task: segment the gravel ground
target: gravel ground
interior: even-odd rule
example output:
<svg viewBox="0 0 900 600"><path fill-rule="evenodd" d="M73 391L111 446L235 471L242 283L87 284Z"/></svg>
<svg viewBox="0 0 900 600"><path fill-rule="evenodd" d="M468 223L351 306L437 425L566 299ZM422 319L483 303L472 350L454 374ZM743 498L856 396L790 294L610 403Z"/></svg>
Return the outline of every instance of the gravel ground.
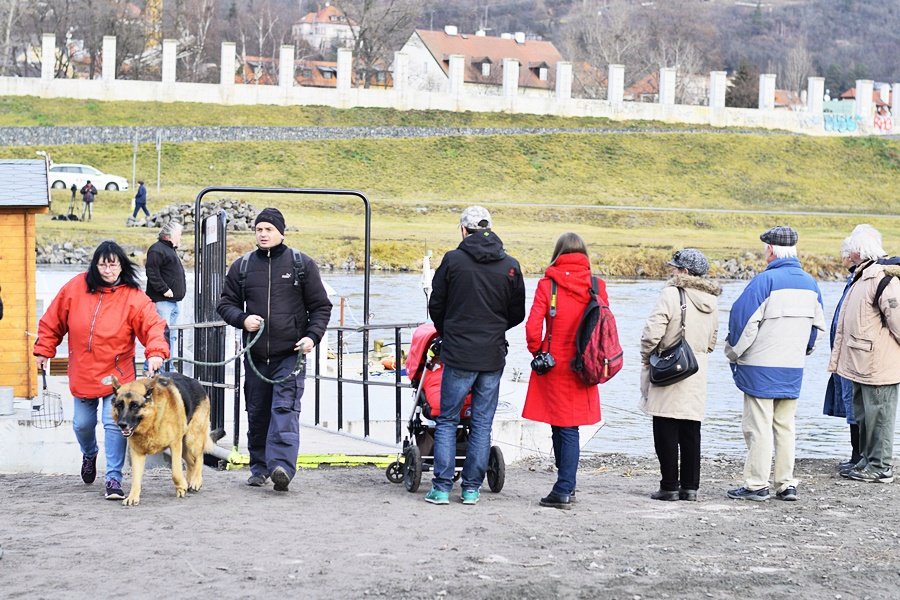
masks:
<svg viewBox="0 0 900 600"><path fill-rule="evenodd" d="M501 493L484 492L478 506L462 506L454 493L450 506L432 506L422 501L431 481L428 473L418 494L410 494L374 467L324 468L300 472L287 493L244 486L247 471L206 471L203 491L176 500L167 470L148 471L140 507L129 508L102 499L100 482L87 486L76 476L0 475L0 583L3 598L86 598L108 593L123 598L203 597L210 598L285 597L312 598L618 598L632 600L658 598L896 598L900 593L900 544L896 527L900 490L897 485L863 484L837 478L834 461L798 460L799 502L752 502L727 500L724 491L739 484L741 460L704 459L699 502L660 502L649 499L659 480L656 459L601 454L581 462L577 503L572 511L541 508L537 503L554 481L552 465L539 461L509 465Z"/></svg>

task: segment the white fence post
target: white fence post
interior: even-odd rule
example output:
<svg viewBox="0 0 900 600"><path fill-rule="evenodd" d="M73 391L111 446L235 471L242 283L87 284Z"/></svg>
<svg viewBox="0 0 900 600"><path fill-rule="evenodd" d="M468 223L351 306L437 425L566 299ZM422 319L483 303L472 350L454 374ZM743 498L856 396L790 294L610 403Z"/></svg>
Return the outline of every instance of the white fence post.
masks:
<svg viewBox="0 0 900 600"><path fill-rule="evenodd" d="M41 79L46 81L54 79L56 60L56 38L55 34L49 33L44 33L42 37L41 70Z"/></svg>
<svg viewBox="0 0 900 600"><path fill-rule="evenodd" d="M163 83L174 83L176 80L176 59L177 41L172 39L163 39L162 72L161 79Z"/></svg>
<svg viewBox="0 0 900 600"><path fill-rule="evenodd" d="M338 91L347 91L351 88L352 76L352 50L345 48L339 48L337 58L337 87Z"/></svg>
<svg viewBox="0 0 900 600"><path fill-rule="evenodd" d="M236 44L233 42L222 42L221 46L220 75L220 84L224 86L233 86L235 82L236 60Z"/></svg>
<svg viewBox="0 0 900 600"><path fill-rule="evenodd" d="M724 71L710 71L709 94L709 107L713 109L720 109L725 107L726 102L727 80L727 73Z"/></svg>
<svg viewBox="0 0 900 600"><path fill-rule="evenodd" d="M106 82L114 81L116 77L116 54L117 38L114 36L104 36L102 42L102 80Z"/></svg>
<svg viewBox="0 0 900 600"><path fill-rule="evenodd" d="M556 76L556 98L557 102L565 102L571 99L572 95L573 69L572 63L567 61L560 61L557 63Z"/></svg>
<svg viewBox="0 0 900 600"><path fill-rule="evenodd" d="M451 55L449 58L449 70L448 74L449 80L449 92L452 97L456 98L463 94L464 80L465 55Z"/></svg>
<svg viewBox="0 0 900 600"><path fill-rule="evenodd" d="M822 77L809 77L807 91L807 112L813 115L822 115L824 110L824 89L825 79Z"/></svg>
<svg viewBox="0 0 900 600"><path fill-rule="evenodd" d="M407 91L408 83L408 56L406 53L397 51L394 55L392 79L394 91L399 95L403 94Z"/></svg>
<svg viewBox="0 0 900 600"><path fill-rule="evenodd" d="M775 106L775 94L776 74L760 74L759 79L758 104L758 108L762 110L773 110Z"/></svg>
<svg viewBox="0 0 900 600"><path fill-rule="evenodd" d="M661 68L659 72L659 87L658 102L662 105L675 105L675 99L676 79L677 73L676 68L671 67Z"/></svg>
<svg viewBox="0 0 900 600"><path fill-rule="evenodd" d="M279 87L286 89L293 88L295 76L295 67L294 63L295 57L295 47L292 45L283 45L280 47L279 60Z"/></svg>
<svg viewBox="0 0 900 600"><path fill-rule="evenodd" d="M608 65L608 101L612 104L621 104L624 99L624 65L614 64Z"/></svg>
<svg viewBox="0 0 900 600"><path fill-rule="evenodd" d="M502 62L503 68L502 78L503 83L502 94L504 98L513 98L517 96L518 92L519 76L520 67L518 59L504 58Z"/></svg>
<svg viewBox="0 0 900 600"><path fill-rule="evenodd" d="M873 116L873 98L874 82L871 80L857 80L855 90L855 99L854 114L863 119L863 122L870 124L871 117Z"/></svg>

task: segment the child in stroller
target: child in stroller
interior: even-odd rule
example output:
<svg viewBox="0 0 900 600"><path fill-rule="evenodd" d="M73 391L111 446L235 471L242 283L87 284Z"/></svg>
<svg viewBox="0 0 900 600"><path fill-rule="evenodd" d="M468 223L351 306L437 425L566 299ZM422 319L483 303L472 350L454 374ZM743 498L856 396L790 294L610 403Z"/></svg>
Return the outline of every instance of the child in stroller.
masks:
<svg viewBox="0 0 900 600"><path fill-rule="evenodd" d="M403 482L410 493L418 491L423 471L432 471L434 462L433 450L435 419L440 413L441 364L440 357L440 339L433 324L426 323L414 329L407 360L407 374L413 387L414 399L412 410L408 423L408 436L404 438L402 449L397 460L389 465L386 472L388 479L395 483ZM455 478L459 478L466 453L469 433L471 410L471 394L465 400L460 416L460 422L457 432L457 449ZM491 446L486 479L492 492L499 493L503 487L505 476L505 464L500 447Z"/></svg>

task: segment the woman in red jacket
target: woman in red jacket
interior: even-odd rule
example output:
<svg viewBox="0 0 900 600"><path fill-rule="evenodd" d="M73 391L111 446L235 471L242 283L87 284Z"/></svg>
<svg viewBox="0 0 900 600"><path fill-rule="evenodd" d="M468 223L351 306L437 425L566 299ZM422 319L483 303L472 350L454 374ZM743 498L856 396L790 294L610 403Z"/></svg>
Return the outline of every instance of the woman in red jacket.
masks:
<svg viewBox="0 0 900 600"><path fill-rule="evenodd" d="M39 368L44 369L49 359L56 355L56 348L68 333L68 369L69 385L74 401L73 427L83 454L81 477L88 485L95 480L98 449L96 436L97 410L102 401L102 419L105 432L106 484L106 498L113 500L124 499L121 484L126 445L126 441L112 416L112 386L101 382L106 376L115 375L122 384L135 380L135 337L144 345L150 373L155 372L169 355L165 333L166 323L158 315L152 302L140 288L136 268L119 245L112 241L104 241L97 248L86 273L79 274L63 286L40 320L34 350Z"/></svg>
<svg viewBox="0 0 900 600"><path fill-rule="evenodd" d="M562 234L556 244L551 263L538 283L531 311L526 324L526 339L528 350L533 354L549 351L555 360L555 365L543 374L531 373L523 414L525 418L550 424L556 465L558 470L557 480L550 494L540 500L540 505L566 509L571 507L576 485L576 475L580 453L579 426L597 423L601 417L598 387L585 385L570 367L576 348L575 338L582 314L590 299L591 277L590 262L584 240L576 234L571 232ZM598 278L598 292L600 299L608 304L605 282ZM556 283L555 317L550 318L552 281Z"/></svg>

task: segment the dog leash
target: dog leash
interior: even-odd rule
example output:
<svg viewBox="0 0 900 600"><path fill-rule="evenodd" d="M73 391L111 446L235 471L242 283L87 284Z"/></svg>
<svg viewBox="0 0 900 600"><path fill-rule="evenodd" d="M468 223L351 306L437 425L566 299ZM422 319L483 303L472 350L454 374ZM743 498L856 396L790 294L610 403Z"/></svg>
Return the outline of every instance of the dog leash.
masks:
<svg viewBox="0 0 900 600"><path fill-rule="evenodd" d="M260 339L264 331L266 323L262 320L260 328L256 334L242 350L232 357L223 361L211 362L198 361L182 357L173 357L168 360L183 362L193 364L199 366L225 366L230 362L235 361L250 350L255 343ZM281 379L273 380L266 377L260 373L253 360L252 354L248 354L248 363L255 374L263 381L272 385L283 383L302 374L305 376L306 364L304 352L298 352L297 363L291 373Z"/></svg>

